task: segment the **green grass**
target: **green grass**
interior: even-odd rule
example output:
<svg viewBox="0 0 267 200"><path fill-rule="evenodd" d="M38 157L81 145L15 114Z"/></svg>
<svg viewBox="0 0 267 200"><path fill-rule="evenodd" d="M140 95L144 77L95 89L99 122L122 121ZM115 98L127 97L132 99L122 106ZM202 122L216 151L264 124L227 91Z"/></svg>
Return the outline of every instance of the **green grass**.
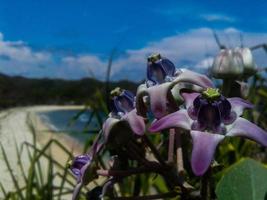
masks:
<svg viewBox="0 0 267 200"><path fill-rule="evenodd" d="M0 190L3 194L5 200L22 199L20 200L41 199L57 199L59 200L64 199L64 196L72 194L76 181L75 179L68 169L67 165L63 165L57 161L52 158L51 153L51 144L56 145L71 159L73 154L61 143L57 140L53 139L49 140L46 144L41 147L37 144L36 137L36 133L33 126L31 122L27 122L33 135L33 142L25 142L19 146L15 141L15 148L17 157L12 159L16 159L18 166L22 176L22 183L19 183L12 169L9 158L2 144L0 144L1 150L8 172L11 177L14 187L14 191L7 191L4 186L4 182L3 184L0 180ZM23 160L21 155L26 152L30 166L26 169L23 164L26 160ZM43 166L47 166L45 171Z"/></svg>

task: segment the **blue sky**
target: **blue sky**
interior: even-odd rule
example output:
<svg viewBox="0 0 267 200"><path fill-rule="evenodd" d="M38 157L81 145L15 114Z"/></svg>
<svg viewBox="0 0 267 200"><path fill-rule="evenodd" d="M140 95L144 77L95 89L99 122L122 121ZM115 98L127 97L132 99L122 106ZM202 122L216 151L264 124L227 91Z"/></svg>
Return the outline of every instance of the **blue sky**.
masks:
<svg viewBox="0 0 267 200"><path fill-rule="evenodd" d="M212 62L212 58L218 51L212 35L212 30L216 30L224 42L230 47L240 45L239 35L243 34L245 45L251 45L263 42L267 43L267 2L263 0L251 1L186 1L182 2L176 1L139 1L126 1L120 0L116 1L62 0L26 0L22 1L6 0L0 0L0 71L12 75L22 75L30 77L56 77L70 79L77 79L93 75L97 78L103 79L105 72L108 58L111 51L115 46L117 51L113 67L112 76L113 80L124 79L139 80L144 78L146 63L146 56L154 52L159 52L173 60L178 67L184 66L191 68L206 69ZM263 52L258 51L254 54L258 65L265 65L267 57Z"/></svg>

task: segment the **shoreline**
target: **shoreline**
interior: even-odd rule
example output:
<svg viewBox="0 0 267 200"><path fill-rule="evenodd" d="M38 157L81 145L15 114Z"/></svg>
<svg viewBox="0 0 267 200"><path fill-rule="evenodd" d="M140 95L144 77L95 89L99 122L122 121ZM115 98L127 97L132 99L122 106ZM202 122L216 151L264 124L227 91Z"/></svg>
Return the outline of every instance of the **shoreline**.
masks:
<svg viewBox="0 0 267 200"><path fill-rule="evenodd" d="M20 185L24 183L23 176L22 172L18 165L17 159L16 144L20 147L24 142L32 143L33 139L33 135L30 128L29 123L32 124L33 129L36 134L37 147L38 145L41 149L51 139L55 139L59 141L63 146L72 152L73 156L77 155L82 153L83 149L83 145L80 144L79 141L64 133L65 132L54 133L49 126L49 125L42 121L38 113L39 112L53 111L60 110L70 110L81 109L85 106L62 106L54 105L52 106L35 106L12 108L6 110L0 111L0 141L3 146L9 161L12 169L19 184ZM0 181L5 187L6 191L12 191L14 187L13 183L3 158L2 152L0 152ZM66 166L69 159L69 157L59 146L52 144L49 149L49 154L51 151L52 158L57 161L64 166ZM20 158L22 160L24 169L27 171L31 164L26 150L19 152L21 153ZM44 159L40 161L43 167L46 172L48 167L47 165L48 161ZM0 199L3 197L0 191Z"/></svg>
<svg viewBox="0 0 267 200"><path fill-rule="evenodd" d="M62 107L57 107L53 106L48 109L42 108L30 113L30 119L33 123L35 130L37 134L36 135L37 142L42 146L46 145L49 140L53 139L57 140L73 154L73 156L81 154L83 151L83 144L82 144L76 139L66 134L62 131L56 132L52 130L51 125L41 119L41 116L39 116L38 112L45 112L63 110L74 110L82 108L83 107L70 107L66 106ZM58 161L62 164L67 163L69 159L66 153L60 148L56 145L51 145L52 152L51 153L53 158Z"/></svg>

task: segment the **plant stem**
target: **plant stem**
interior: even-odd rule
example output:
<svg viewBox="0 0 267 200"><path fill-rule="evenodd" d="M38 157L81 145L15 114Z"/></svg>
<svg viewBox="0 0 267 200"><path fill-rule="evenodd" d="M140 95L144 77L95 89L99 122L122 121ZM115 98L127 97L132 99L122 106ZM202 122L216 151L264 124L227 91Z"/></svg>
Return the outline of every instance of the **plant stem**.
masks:
<svg viewBox="0 0 267 200"><path fill-rule="evenodd" d="M182 148L181 137L181 133L179 129L175 129L175 134L176 132L175 136L176 146L176 161L178 173L181 176L183 176L184 172L184 168L183 155Z"/></svg>
<svg viewBox="0 0 267 200"><path fill-rule="evenodd" d="M160 172L164 170L165 168L155 163L151 163L151 166L149 167L141 167L132 169L124 170L97 170L97 174L103 176L115 176L113 177L123 176L123 177L132 175L137 174L149 172Z"/></svg>
<svg viewBox="0 0 267 200"><path fill-rule="evenodd" d="M241 92L240 84L235 81L236 80L230 79L224 79L223 81L222 90L222 94L226 97L242 97Z"/></svg>
<svg viewBox="0 0 267 200"><path fill-rule="evenodd" d="M201 182L201 196L203 200L211 200L211 177L212 179L211 174L211 168L209 168L205 174L203 176Z"/></svg>
<svg viewBox="0 0 267 200"><path fill-rule="evenodd" d="M231 79L223 79L222 89L222 93L225 97L229 97L229 93L230 93L233 82Z"/></svg>
<svg viewBox="0 0 267 200"><path fill-rule="evenodd" d="M168 163L170 164L174 162L174 154L175 138L175 128L174 130L173 128L169 130L169 139L168 154Z"/></svg>

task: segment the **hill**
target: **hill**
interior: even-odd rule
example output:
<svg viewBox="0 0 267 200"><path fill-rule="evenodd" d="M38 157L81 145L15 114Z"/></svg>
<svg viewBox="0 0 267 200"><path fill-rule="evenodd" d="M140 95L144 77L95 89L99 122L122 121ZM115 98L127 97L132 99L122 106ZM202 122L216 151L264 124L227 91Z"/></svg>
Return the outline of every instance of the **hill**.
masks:
<svg viewBox="0 0 267 200"><path fill-rule="evenodd" d="M79 80L70 80L56 79L44 78L40 79L32 78L27 78L19 76L9 76L4 74L0 74L0 108L14 107L16 106L39 105L49 105L56 104L60 105L69 104L83 104L94 94L97 89L100 89L104 94L105 90L105 83L101 81L91 78L86 78ZM137 83L130 82L125 80L126 81L110 82L110 89L114 88L118 86L135 92L137 87Z"/></svg>

